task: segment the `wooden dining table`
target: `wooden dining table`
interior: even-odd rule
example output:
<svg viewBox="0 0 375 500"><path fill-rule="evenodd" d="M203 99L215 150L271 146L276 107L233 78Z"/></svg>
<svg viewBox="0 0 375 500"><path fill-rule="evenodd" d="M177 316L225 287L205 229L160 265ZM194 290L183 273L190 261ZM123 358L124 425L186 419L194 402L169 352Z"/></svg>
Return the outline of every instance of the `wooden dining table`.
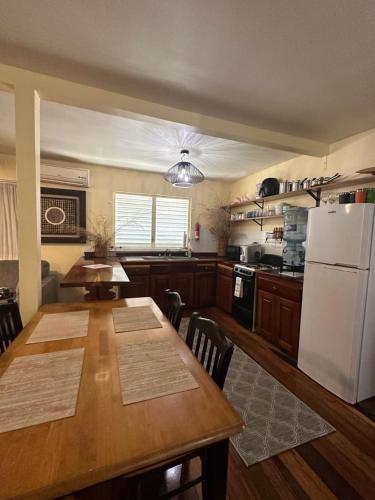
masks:
<svg viewBox="0 0 375 500"><path fill-rule="evenodd" d="M243 421L150 297L109 301L44 305L28 324L0 359L0 378L15 357L84 347L84 360L75 416L7 432L0 433L0 499L20 498L47 499L63 496L117 477L137 474L160 466L195 450L206 452L207 462L204 484L209 499L224 500L226 496L226 478L229 438L243 430ZM168 340L173 344L192 375L199 384L198 388L126 405L122 401L116 350L124 344ZM90 310L88 332L86 337L25 344L44 313L79 311ZM150 306L161 323L162 328L119 333L114 332L112 307Z"/></svg>
<svg viewBox="0 0 375 500"><path fill-rule="evenodd" d="M129 282L130 281L118 258L102 258L86 259L82 258L78 259L60 282L60 287L64 288L71 287L84 287L88 292L84 297L86 301L97 300L109 300L116 297L116 293L111 290L114 286L118 286ZM89 266L98 266L107 266L105 267L93 268Z"/></svg>

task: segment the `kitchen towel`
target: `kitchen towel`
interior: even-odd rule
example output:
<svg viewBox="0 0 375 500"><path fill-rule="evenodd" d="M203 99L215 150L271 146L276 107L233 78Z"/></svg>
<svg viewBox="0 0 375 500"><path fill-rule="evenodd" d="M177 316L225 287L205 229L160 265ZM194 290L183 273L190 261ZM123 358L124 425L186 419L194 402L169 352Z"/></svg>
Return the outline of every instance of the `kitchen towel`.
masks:
<svg viewBox="0 0 375 500"><path fill-rule="evenodd" d="M234 296L238 298L242 298L243 296L243 281L241 277L236 277L234 293Z"/></svg>

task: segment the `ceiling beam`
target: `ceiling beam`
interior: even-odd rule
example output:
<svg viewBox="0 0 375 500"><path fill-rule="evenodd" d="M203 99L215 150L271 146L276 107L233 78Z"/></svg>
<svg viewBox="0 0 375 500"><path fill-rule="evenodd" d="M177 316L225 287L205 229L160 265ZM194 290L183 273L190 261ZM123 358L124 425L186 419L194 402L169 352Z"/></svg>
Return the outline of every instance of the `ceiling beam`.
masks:
<svg viewBox="0 0 375 500"><path fill-rule="evenodd" d="M329 144L315 140L255 127L206 115L164 105L128 96L124 94L110 91L38 73L7 65L0 64L0 85L17 87L17 85L28 85L39 93L43 99L114 115L123 116L140 120L147 120L168 122L172 124L182 124L189 127L193 131L203 134L295 153L321 157L328 154Z"/></svg>

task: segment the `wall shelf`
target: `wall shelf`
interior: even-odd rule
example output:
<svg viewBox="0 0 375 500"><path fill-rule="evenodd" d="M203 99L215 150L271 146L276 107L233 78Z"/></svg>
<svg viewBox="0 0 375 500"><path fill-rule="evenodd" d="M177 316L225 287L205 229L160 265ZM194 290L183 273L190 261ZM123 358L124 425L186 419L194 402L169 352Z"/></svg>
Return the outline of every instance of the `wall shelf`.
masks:
<svg viewBox="0 0 375 500"><path fill-rule="evenodd" d="M251 217L247 217L240 219L235 219L231 220L231 223L243 222L248 221L252 221L259 225L262 231L263 225L263 220L266 219L284 218L284 215L273 215L271 216L267 216Z"/></svg>
<svg viewBox="0 0 375 500"><path fill-rule="evenodd" d="M250 200L222 207L227 210L254 205L260 206L262 208L266 202L280 200L304 195L308 194L314 198L316 202L316 206L320 206L320 195L322 191L332 190L352 186L365 184L369 182L374 184L374 176L358 176L358 177L346 179L339 181L312 187L311 189L305 190L301 190L285 193L275 195L257 199Z"/></svg>

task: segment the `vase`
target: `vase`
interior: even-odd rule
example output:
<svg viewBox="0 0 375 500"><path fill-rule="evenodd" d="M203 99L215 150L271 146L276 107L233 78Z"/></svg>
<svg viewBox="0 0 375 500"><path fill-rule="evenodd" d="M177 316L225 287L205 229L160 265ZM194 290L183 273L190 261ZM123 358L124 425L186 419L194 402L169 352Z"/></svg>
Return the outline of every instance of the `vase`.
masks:
<svg viewBox="0 0 375 500"><path fill-rule="evenodd" d="M108 249L107 247L99 246L95 246L95 257L104 258L106 258L108 255Z"/></svg>
<svg viewBox="0 0 375 500"><path fill-rule="evenodd" d="M225 256L226 254L226 250L228 242L226 239L219 239L218 242L218 250L217 252L218 256Z"/></svg>

